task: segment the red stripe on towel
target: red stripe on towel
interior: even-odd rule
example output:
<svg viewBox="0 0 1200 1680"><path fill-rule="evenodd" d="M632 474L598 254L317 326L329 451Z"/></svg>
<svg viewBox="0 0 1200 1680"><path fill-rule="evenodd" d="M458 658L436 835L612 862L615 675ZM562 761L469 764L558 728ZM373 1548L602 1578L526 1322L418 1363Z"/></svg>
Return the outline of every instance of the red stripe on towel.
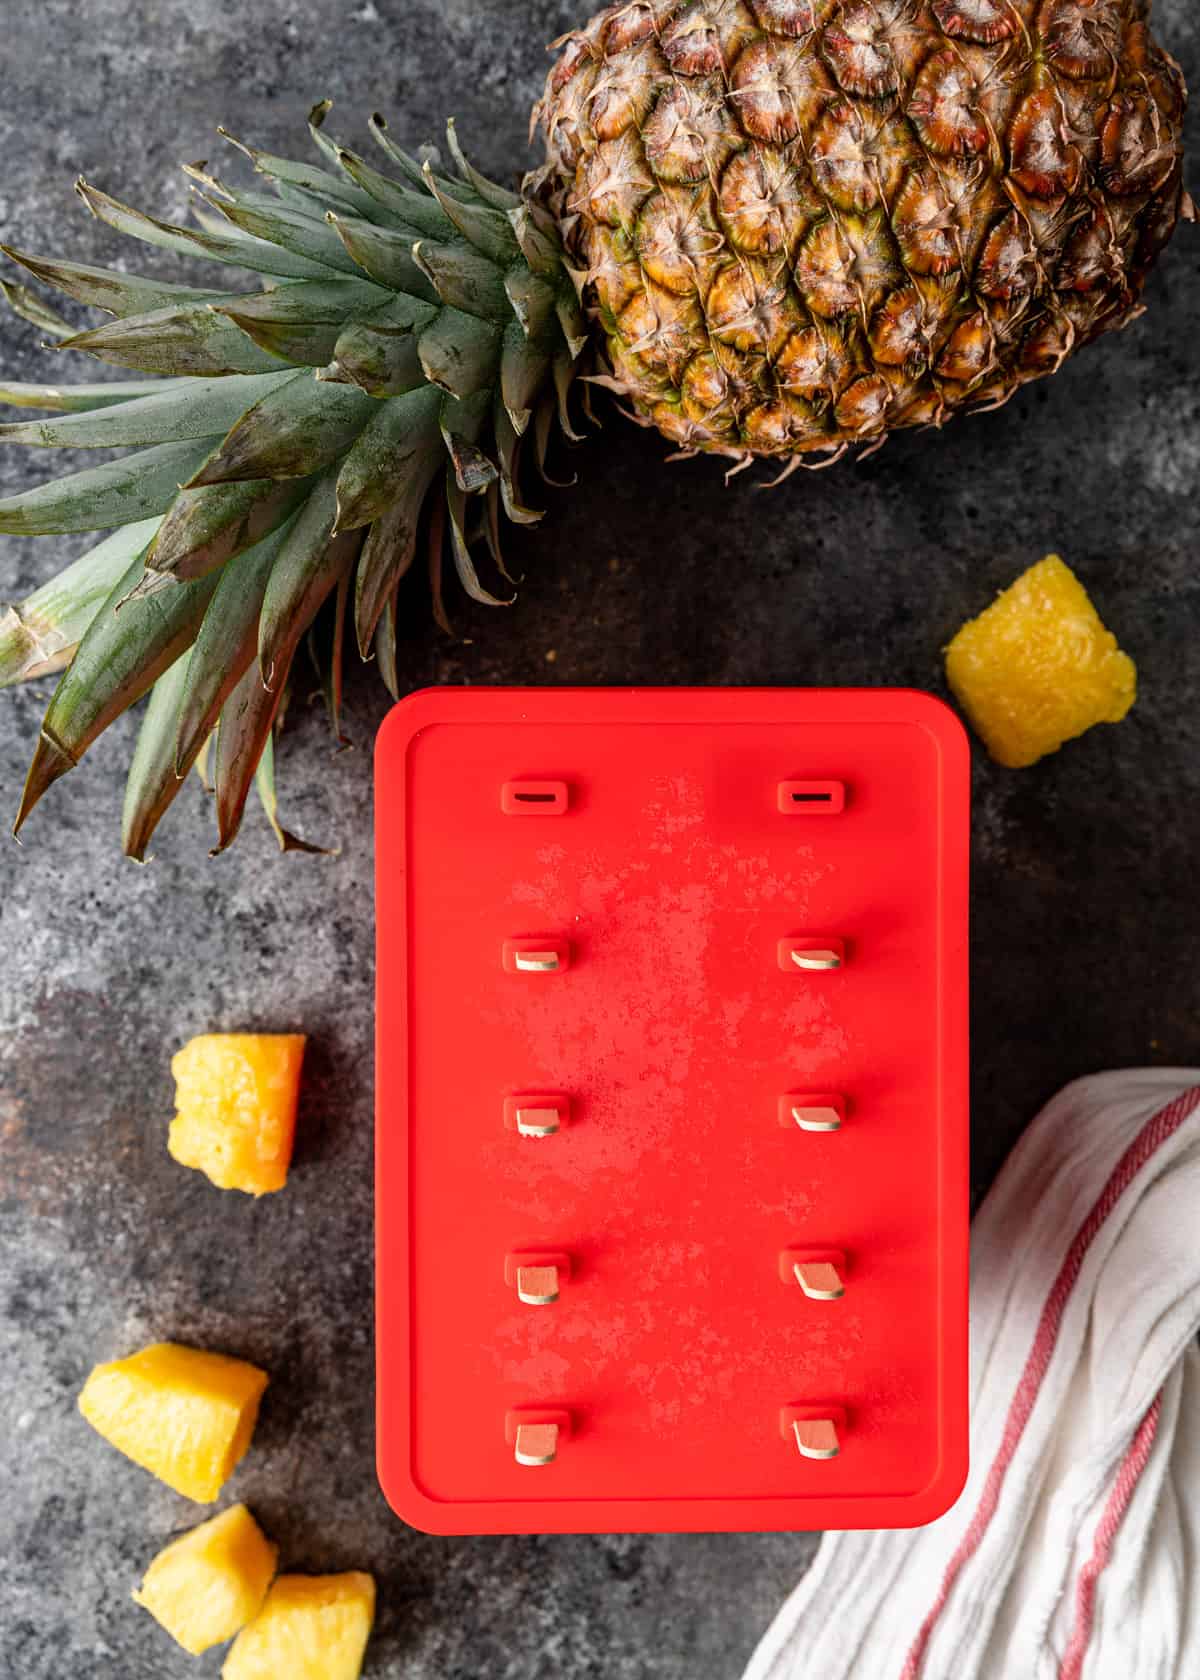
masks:
<svg viewBox="0 0 1200 1680"><path fill-rule="evenodd" d="M917 1633L902 1670L901 1680L919 1680L930 1637L947 1603L958 1576L978 1548L998 1505L1002 1486L1031 1415L1055 1348L1064 1311L1089 1249L1131 1182L1200 1104L1200 1086L1183 1093L1148 1121L1114 1168L1101 1195L1074 1238L1045 1303L1032 1346L1009 1410L1001 1443L989 1471L976 1512L946 1568L938 1596Z"/></svg>
<svg viewBox="0 0 1200 1680"><path fill-rule="evenodd" d="M1093 1626L1096 1588L1100 1576L1110 1559L1114 1540L1153 1448L1162 1408L1161 1393L1155 1400L1138 1429L1122 1464L1097 1528L1091 1557L1080 1573L1077 1583L1075 1621L1068 1646L1059 1670L1059 1680L1080 1680Z"/></svg>

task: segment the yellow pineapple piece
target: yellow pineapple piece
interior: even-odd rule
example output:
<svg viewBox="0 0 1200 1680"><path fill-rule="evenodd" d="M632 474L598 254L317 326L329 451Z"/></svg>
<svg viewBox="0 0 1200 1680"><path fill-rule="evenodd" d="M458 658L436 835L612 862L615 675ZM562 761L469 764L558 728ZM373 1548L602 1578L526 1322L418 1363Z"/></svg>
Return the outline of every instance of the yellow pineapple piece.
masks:
<svg viewBox="0 0 1200 1680"><path fill-rule="evenodd" d="M266 1373L243 1360L169 1343L154 1344L124 1360L97 1366L87 1380L78 1402L83 1417L113 1446L182 1495L202 1503L214 1503L250 1444L262 1394L269 1380Z"/></svg>
<svg viewBox="0 0 1200 1680"><path fill-rule="evenodd" d="M189 1654L198 1655L234 1637L260 1611L275 1571L279 1549L266 1538L245 1505L238 1504L194 1529L166 1547L151 1562L139 1590L132 1595Z"/></svg>
<svg viewBox="0 0 1200 1680"><path fill-rule="evenodd" d="M203 1171L217 1187L259 1195L284 1189L291 1157L305 1036L279 1034L226 1034L195 1037L172 1058L178 1112L170 1127L168 1150L180 1164Z"/></svg>
<svg viewBox="0 0 1200 1680"><path fill-rule="evenodd" d="M276 1579L258 1616L238 1636L222 1669L222 1680L358 1680L374 1618L376 1586L370 1574L353 1572L321 1577L282 1575Z"/></svg>
<svg viewBox="0 0 1200 1680"><path fill-rule="evenodd" d="M959 631L946 651L946 671L950 687L993 758L1009 768L1027 767L1097 724L1120 722L1136 701L1137 668L1103 624L1082 584L1059 557L1053 554L1027 570L982 613Z"/></svg>

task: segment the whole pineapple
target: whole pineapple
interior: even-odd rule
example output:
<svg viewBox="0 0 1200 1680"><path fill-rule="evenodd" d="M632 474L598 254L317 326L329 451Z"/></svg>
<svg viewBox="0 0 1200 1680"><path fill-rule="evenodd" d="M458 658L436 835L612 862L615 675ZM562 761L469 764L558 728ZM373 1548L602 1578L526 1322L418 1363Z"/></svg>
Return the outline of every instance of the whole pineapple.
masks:
<svg viewBox="0 0 1200 1680"><path fill-rule="evenodd" d="M1177 66L1150 36L1145 0L639 0L610 7L565 41L539 110L550 158L540 180L598 307L618 388L637 413L688 450L790 458L789 468L912 425L939 425L959 410L1002 404L1023 383L1055 370L1074 349L1135 316L1147 271L1185 209L1180 139L1186 92Z"/></svg>
<svg viewBox="0 0 1200 1680"><path fill-rule="evenodd" d="M134 239L260 276L259 290L210 278L194 287L7 250L34 277L115 318L80 334L23 285L2 284L7 300L51 339L149 378L81 386L0 384L0 401L61 415L0 428L0 438L40 448L128 449L134 453L0 502L0 533L112 533L25 601L0 613L0 684L63 670L34 755L16 826L120 713L149 694L127 787L123 845L138 859L192 765L214 788L219 850L233 839L255 782L276 830L272 743L302 646L320 662L336 729L346 625L395 693L398 592L418 550L427 554L437 617L445 553L471 597L493 603L506 582L501 525L536 521L518 490L522 450L541 464L556 428L571 433L570 396L583 351L603 336L612 370L594 375L682 449L814 466L902 426L938 425L959 410L997 405L1093 337L1134 317L1148 268L1190 204L1181 181L1182 76L1149 33L1146 0L628 0L566 38L538 108L549 159L516 194L481 177L448 131L454 174L406 154L374 117L383 170L329 137L322 103L309 120L321 167L243 147L271 192L232 187L195 164L198 227L165 225L80 182L92 213ZM476 565L480 543L490 555L491 585Z"/></svg>

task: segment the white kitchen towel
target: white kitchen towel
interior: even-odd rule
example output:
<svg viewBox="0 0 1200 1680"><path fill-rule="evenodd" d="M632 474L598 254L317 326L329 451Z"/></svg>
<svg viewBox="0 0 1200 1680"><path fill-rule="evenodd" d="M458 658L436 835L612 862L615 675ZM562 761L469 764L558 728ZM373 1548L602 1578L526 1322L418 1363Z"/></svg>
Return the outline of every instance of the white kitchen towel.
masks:
<svg viewBox="0 0 1200 1680"><path fill-rule="evenodd" d="M1098 1075L1072 1084L1045 1108L1019 1143L977 1216L972 1239L971 1340L971 1470L964 1494L949 1515L919 1531L832 1533L757 1649L744 1680L1200 1680L1200 1144L1200 1071L1142 1070Z"/></svg>

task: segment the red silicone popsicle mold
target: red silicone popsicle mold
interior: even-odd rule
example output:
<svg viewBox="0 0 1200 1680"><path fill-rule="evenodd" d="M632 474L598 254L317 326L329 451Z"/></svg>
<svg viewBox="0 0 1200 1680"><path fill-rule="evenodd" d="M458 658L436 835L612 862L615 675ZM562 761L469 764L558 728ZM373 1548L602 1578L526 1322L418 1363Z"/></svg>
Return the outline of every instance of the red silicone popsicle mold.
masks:
<svg viewBox="0 0 1200 1680"><path fill-rule="evenodd" d="M437 689L412 696L385 721L377 749L378 1004L377 1299L379 1471L387 1497L406 1522L435 1533L810 1529L915 1525L941 1514L961 1490L967 1457L967 1009L968 751L961 726L937 700L909 691Z"/></svg>

